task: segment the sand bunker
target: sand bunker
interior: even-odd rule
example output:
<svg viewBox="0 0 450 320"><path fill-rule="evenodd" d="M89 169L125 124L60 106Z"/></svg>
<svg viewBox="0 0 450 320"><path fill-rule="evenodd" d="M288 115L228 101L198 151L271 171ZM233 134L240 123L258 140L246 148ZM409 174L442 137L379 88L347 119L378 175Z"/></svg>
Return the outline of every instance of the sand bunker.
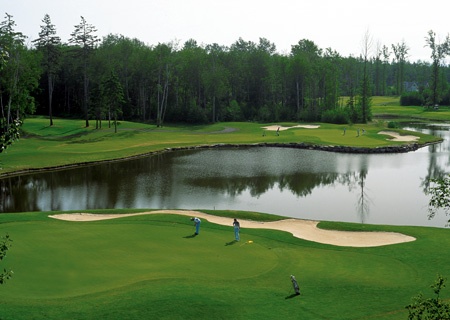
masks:
<svg viewBox="0 0 450 320"><path fill-rule="evenodd" d="M396 141L409 142L418 141L420 138L416 136L408 135L400 135L399 133L391 131L380 131L379 134L388 135L393 137L387 140Z"/></svg>
<svg viewBox="0 0 450 320"><path fill-rule="evenodd" d="M278 125L270 125L272 126L261 127L269 131L277 131L279 128L279 131L282 131L294 128L301 128L312 129L316 129L320 127L319 125L298 125L290 127L285 127Z"/></svg>
<svg viewBox="0 0 450 320"><path fill-rule="evenodd" d="M395 244L414 241L414 237L392 232L362 232L326 230L317 228L318 221L294 219L288 219L271 222L259 222L239 219L243 234L246 228L271 229L289 232L298 238L320 243L338 246L359 247L371 247ZM127 217L132 216L148 214L174 214L190 216L191 217L196 216L216 224L232 226L233 218L215 216L196 211L178 210L159 210L147 212L130 214L96 214L82 213L51 215L49 217L62 220L85 222Z"/></svg>

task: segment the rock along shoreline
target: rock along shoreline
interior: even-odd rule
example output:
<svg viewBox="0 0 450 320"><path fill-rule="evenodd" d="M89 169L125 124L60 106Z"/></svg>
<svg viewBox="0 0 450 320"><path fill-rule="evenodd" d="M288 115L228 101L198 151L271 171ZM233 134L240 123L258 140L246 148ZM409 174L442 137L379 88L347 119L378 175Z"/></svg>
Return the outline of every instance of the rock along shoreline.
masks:
<svg viewBox="0 0 450 320"><path fill-rule="evenodd" d="M185 147L181 147L167 148L164 150L169 151L194 150L199 149L226 148L235 148L258 147L266 147L289 148L312 150L343 153L372 154L397 153L404 153L418 150L418 149L427 145L420 145L417 143L413 143L401 145L377 147L371 148L364 147L344 146L323 145L319 145L304 143L265 143L243 144L222 144L204 145Z"/></svg>
<svg viewBox="0 0 450 320"><path fill-rule="evenodd" d="M316 150L330 152L360 154L376 154L399 153L404 153L418 150L418 149L426 146L430 144L422 144L414 143L391 146L387 146L370 148L365 147L345 146L320 145L305 143L261 143L239 144L234 144L218 143L220 144L204 145L188 146L167 148L142 154L122 158L78 163L67 165L22 170L8 173L0 174L0 179L15 176L35 173L61 170L86 166L99 165L97 164L125 161L168 152L188 150L210 149L221 148L238 148L261 147L294 148L297 149Z"/></svg>

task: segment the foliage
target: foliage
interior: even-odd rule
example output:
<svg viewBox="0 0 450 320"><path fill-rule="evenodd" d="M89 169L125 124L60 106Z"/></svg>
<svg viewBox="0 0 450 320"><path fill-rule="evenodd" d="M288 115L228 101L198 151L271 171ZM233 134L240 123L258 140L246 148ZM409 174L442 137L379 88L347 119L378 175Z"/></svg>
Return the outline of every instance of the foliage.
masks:
<svg viewBox="0 0 450 320"><path fill-rule="evenodd" d="M42 65L43 70L38 91L32 92L36 86L31 79L36 76L30 73L24 78L16 78L21 87L22 97L11 104L11 110L20 104L22 110L33 111L34 102L23 95L36 98L38 114L49 114L51 126L53 113L58 116L80 117L83 113L88 127L90 118L95 117L97 124L107 117L104 102L99 99L102 83L113 69L123 89L124 103L118 120L153 122L160 126L166 121L175 122L214 123L220 121L320 121L325 113L324 119L336 118L332 110L346 107L339 98L343 95L352 97L347 112L351 123L364 123L371 120L371 97L374 93L384 95L394 92L401 93L407 81L415 84L425 100L433 98L433 90L429 88L431 65L424 62L411 63L406 61L408 50L406 43L378 46L374 57L369 56L371 41L369 34L365 35L363 52L360 57L343 57L331 48L321 48L310 39L300 39L287 54L277 52L275 45L264 37L255 42L240 38L228 47L216 43L201 45L191 38L182 45L176 42L147 45L136 39L110 34L100 40L96 36L96 29L82 17L67 44L61 44L49 16L45 15L39 38L33 41L37 49L22 47L21 57L30 56L25 60L34 59L34 66ZM450 68L440 65L438 90L441 98L445 97ZM18 40L23 38L12 28L13 22L8 17L4 30L14 30L11 34ZM12 63L8 68L8 76L3 76L2 81L13 79L14 69ZM390 63L391 49L395 59ZM5 49L4 38L0 46ZM341 115L338 120L330 121L343 122ZM31 70L35 68L22 68L19 70ZM42 92L48 92L47 98Z"/></svg>
<svg viewBox="0 0 450 320"><path fill-rule="evenodd" d="M359 91L359 95L357 97L357 105L360 110L359 118L357 120L362 123L366 123L371 120L371 98L372 94L371 85L371 81L368 68L369 64L369 51L371 47L372 41L371 35L367 32L364 36L363 43L363 50L362 54L363 58L363 71L361 83Z"/></svg>
<svg viewBox="0 0 450 320"><path fill-rule="evenodd" d="M442 178L436 178L430 179L431 184L427 191L427 192L431 197L429 201L428 210L430 219L434 217L439 209L443 209L446 214L449 214L450 206L450 174Z"/></svg>
<svg viewBox="0 0 450 320"><path fill-rule="evenodd" d="M430 99L426 101L426 105L434 106L440 104L442 91L440 87L441 79L440 74L440 70L444 61L445 57L450 53L450 37L448 34L443 43L438 43L435 32L430 30L427 37L425 38L426 44L431 50L432 65L431 82L430 86L431 88L431 94Z"/></svg>
<svg viewBox="0 0 450 320"><path fill-rule="evenodd" d="M441 291L445 286L445 279L439 274L434 284L430 286L432 288L435 295L433 298L424 298L423 294L420 294L414 298L412 303L406 307L408 309L409 313L408 319L413 320L450 320L450 304L446 302L440 297Z"/></svg>
<svg viewBox="0 0 450 320"><path fill-rule="evenodd" d="M19 119L15 119L11 125L7 125L7 122L5 118L0 118L0 153L1 153L7 149L13 142L19 139L20 135L20 128L23 122Z"/></svg>
<svg viewBox="0 0 450 320"><path fill-rule="evenodd" d="M28 50L24 45L25 37L22 33L15 31L16 24L11 15L6 14L5 20L0 23L0 108L1 112L0 121L0 153L2 152L16 140L19 138L19 131L23 117L28 113L34 113L34 100L30 93L37 87L37 80L40 74L38 66L39 56Z"/></svg>
<svg viewBox="0 0 450 320"><path fill-rule="evenodd" d="M322 115L321 122L328 123L340 124L344 124L349 123L349 118L348 113L346 110L342 109L336 109L334 110L329 110L325 111Z"/></svg>
<svg viewBox="0 0 450 320"><path fill-rule="evenodd" d="M400 100L400 105L403 106L421 106L424 104L424 100L423 95L419 92L405 92L401 95Z"/></svg>
<svg viewBox="0 0 450 320"><path fill-rule="evenodd" d="M10 235L5 235L0 238L0 261L2 261L6 256L8 250L10 249L12 241L9 236ZM10 279L13 275L13 271L11 270L4 269L2 273L0 273L0 284L4 284L6 280Z"/></svg>
<svg viewBox="0 0 450 320"><path fill-rule="evenodd" d="M75 29L71 35L69 42L75 45L77 50L77 57L81 56L83 64L82 68L83 72L83 106L85 117L86 127L89 127L89 94L89 86L88 65L93 51L97 43L100 41L95 33L98 31L93 25L88 23L82 15L81 17L81 22L75 26Z"/></svg>
<svg viewBox="0 0 450 320"><path fill-rule="evenodd" d="M409 48L403 40L401 43L396 44L392 44L392 49L394 56L396 67L396 80L395 91L397 95L402 95L404 90L405 67L406 59L408 54Z"/></svg>
<svg viewBox="0 0 450 320"><path fill-rule="evenodd" d="M240 38L228 47L216 43L201 45L191 38L182 45L176 42L151 45L120 35L109 34L101 40L96 36L96 29L82 17L67 43L62 45L49 16L45 15L39 38L33 41L37 48L24 47L24 36L15 30L13 18L9 14L3 24L0 43L4 68L1 72L2 101L8 101L6 113L18 111L21 117L37 108L38 114L49 114L51 126L53 115L76 117L85 116L87 127L92 116L100 124L108 116L106 103L100 99L104 80L114 71L122 88L124 100L117 121L130 120L161 125L165 122L215 123L222 121L326 121L344 123L344 112L334 110L345 108L350 123L365 123L372 120L372 94L402 93L407 81L417 89L425 104L429 104L436 90L441 102L448 103L450 95L447 82L450 77L450 68L438 63L437 85L430 86L430 76L435 70L431 64L421 61L413 63L407 61L408 48L406 43L377 46L374 57L370 56L371 37L366 33L362 55L358 57L344 57L331 48L321 48L312 40L300 39L287 54L277 52L275 45L264 37L255 42ZM440 50L430 32L426 44L432 48L433 56ZM347 104L340 98L345 95L351 97ZM404 95L401 103L413 103L403 101L409 96ZM447 47L442 43L442 55ZM395 59L390 63L391 51ZM8 114L7 121L13 120ZM48 92L47 98L42 92Z"/></svg>
<svg viewBox="0 0 450 320"><path fill-rule="evenodd" d="M61 53L60 47L61 45L61 41L60 37L56 35L55 25L51 23L50 15L46 14L42 21L45 24L41 26L41 30L38 38L32 41L36 44L37 49L43 52L42 66L47 74L48 96L48 102L50 125L53 125L53 116L52 107L53 93L58 70L59 70L59 66Z"/></svg>
<svg viewBox="0 0 450 320"><path fill-rule="evenodd" d="M226 121L242 121L244 118L241 108L239 104L236 100L232 100L226 108L223 114L223 120Z"/></svg>
<svg viewBox="0 0 450 320"><path fill-rule="evenodd" d="M113 119L114 123L115 131L117 134L117 125L118 119L122 114L122 107L125 101L122 86L117 75L113 70L110 74L103 82L102 81L100 95L101 93L101 100L107 107L107 112L109 120Z"/></svg>
<svg viewBox="0 0 450 320"><path fill-rule="evenodd" d="M398 122L394 121L390 121L387 123L387 127L389 128L396 129L400 128L400 124Z"/></svg>

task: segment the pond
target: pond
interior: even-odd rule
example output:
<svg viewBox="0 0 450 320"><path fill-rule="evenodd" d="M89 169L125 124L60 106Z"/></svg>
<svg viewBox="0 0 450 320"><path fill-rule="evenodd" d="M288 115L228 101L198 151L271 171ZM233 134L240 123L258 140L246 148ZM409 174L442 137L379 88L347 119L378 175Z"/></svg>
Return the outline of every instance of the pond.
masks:
<svg viewBox="0 0 450 320"><path fill-rule="evenodd" d="M415 125L407 129L431 133L446 139L443 143L422 148L414 152L395 154L346 154L312 150L261 147L232 149L209 149L168 152L134 160L110 163L87 167L6 178L0 180L1 195L0 212L11 212L126 208L248 210L305 219L339 221L375 224L429 226L444 227L448 218L442 212L430 221L427 216L429 196L425 194L428 179L450 172L449 126L422 127Z"/></svg>

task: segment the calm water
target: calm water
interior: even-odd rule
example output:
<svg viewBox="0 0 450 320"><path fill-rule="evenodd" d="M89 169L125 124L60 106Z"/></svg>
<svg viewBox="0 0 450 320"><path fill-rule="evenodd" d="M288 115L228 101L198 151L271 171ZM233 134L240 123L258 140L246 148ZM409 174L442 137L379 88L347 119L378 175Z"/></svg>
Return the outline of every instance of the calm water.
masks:
<svg viewBox="0 0 450 320"><path fill-rule="evenodd" d="M101 209L105 208L140 208L231 209L257 211L299 218L380 224L433 226L444 227L448 218L442 213L432 220L427 220L427 206L429 198L424 192L429 177L440 176L450 171L449 127L413 128L446 138L443 143L423 148L415 152L400 154L377 155L341 154L328 152L279 148L255 148L187 151L172 152L136 160L47 173L20 176L0 180L1 195L0 212Z"/></svg>

